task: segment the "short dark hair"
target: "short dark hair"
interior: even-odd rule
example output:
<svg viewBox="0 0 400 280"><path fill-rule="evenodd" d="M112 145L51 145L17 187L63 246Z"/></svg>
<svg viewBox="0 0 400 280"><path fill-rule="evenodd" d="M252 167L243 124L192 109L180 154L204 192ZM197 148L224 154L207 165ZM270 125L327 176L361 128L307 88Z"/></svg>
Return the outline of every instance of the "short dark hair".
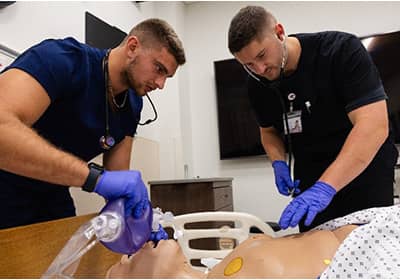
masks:
<svg viewBox="0 0 400 280"><path fill-rule="evenodd" d="M141 22L134 27L133 27L128 36L135 35L143 45L147 47L155 47L154 44L159 46L164 47L173 55L178 65L183 65L186 61L185 55L182 43L173 29L166 21L155 18L151 18L153 19L148 19ZM125 39L122 43L124 43Z"/></svg>
<svg viewBox="0 0 400 280"><path fill-rule="evenodd" d="M258 6L248 6L243 8L235 15L230 24L228 35L228 45L229 49L232 54L238 52L256 38L260 38L265 32L268 27L272 28L276 24L276 20L274 16L269 12L262 7Z"/></svg>

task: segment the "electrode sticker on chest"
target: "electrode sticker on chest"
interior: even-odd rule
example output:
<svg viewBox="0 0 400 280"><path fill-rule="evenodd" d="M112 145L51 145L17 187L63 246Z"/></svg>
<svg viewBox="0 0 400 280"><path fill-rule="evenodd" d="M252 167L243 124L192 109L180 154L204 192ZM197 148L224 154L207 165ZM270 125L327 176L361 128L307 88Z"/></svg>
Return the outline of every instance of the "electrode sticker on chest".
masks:
<svg viewBox="0 0 400 280"><path fill-rule="evenodd" d="M224 270L224 276L230 276L240 271L242 267L243 263L243 259L240 257L236 257L228 263Z"/></svg>

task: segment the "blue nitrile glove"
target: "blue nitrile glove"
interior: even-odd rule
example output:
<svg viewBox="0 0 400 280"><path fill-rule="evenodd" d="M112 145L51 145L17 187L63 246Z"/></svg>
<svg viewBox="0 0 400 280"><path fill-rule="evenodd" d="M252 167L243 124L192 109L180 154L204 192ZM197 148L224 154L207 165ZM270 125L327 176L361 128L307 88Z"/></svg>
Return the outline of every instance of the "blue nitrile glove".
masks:
<svg viewBox="0 0 400 280"><path fill-rule="evenodd" d="M317 214L325 209L330 203L336 192L334 188L328 184L321 181L317 181L314 185L305 191L290 202L283 212L279 222L280 227L284 229L297 226L301 219L307 214L304 225L308 226L311 224Z"/></svg>
<svg viewBox="0 0 400 280"><path fill-rule="evenodd" d="M296 180L293 182L290 176L290 173L289 168L286 162L281 160L277 160L273 161L272 166L274 170L275 179L275 183L278 189L279 193L283 195L288 196L290 191L294 189L294 193L296 194L300 193L300 189L298 188L300 181L301 180Z"/></svg>
<svg viewBox="0 0 400 280"><path fill-rule="evenodd" d="M164 229L161 225L160 223L158 231L154 232L152 232L150 236L149 241L153 241L156 246L161 239L166 240L168 239L168 235Z"/></svg>
<svg viewBox="0 0 400 280"><path fill-rule="evenodd" d="M144 211L145 207L149 200L148 192L141 177L141 173L139 171L131 170L125 171L104 171L95 187L94 191L108 200L112 200L121 197L125 197L125 215L128 216L133 214L133 217L137 218L141 217Z"/></svg>

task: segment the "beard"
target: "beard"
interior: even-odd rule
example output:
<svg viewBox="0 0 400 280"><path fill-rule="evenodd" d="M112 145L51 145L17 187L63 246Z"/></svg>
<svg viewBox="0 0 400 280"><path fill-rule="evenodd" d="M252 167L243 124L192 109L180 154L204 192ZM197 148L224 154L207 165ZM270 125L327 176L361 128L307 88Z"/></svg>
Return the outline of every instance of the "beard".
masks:
<svg viewBox="0 0 400 280"><path fill-rule="evenodd" d="M146 94L140 84L135 78L133 73L134 73L135 66L137 65L137 59L136 57L133 61L128 64L126 68L122 71L121 75L124 82L128 87L129 88L134 89L137 95L142 96Z"/></svg>
<svg viewBox="0 0 400 280"><path fill-rule="evenodd" d="M278 79L280 77L280 73L281 69L277 64L277 66L268 68L265 73L262 74L263 77L270 81L274 81Z"/></svg>
<svg viewBox="0 0 400 280"><path fill-rule="evenodd" d="M264 77L270 81L275 81L281 78L281 74L283 74L283 72L282 72L287 64L287 52L285 43L283 43L282 46L280 53L280 59L277 59L274 64L271 64L274 66L270 66L270 70L271 69L269 73L267 72L262 75ZM267 68L266 71L268 70Z"/></svg>

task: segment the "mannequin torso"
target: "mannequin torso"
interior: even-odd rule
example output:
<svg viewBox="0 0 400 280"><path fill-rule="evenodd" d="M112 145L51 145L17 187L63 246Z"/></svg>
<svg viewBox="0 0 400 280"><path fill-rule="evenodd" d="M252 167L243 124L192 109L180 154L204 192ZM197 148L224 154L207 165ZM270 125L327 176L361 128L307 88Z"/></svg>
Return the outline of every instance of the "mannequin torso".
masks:
<svg viewBox="0 0 400 280"><path fill-rule="evenodd" d="M352 230L358 226L352 225L347 225L332 231L322 230L310 231L305 233L291 235L279 238L273 238L267 235L253 235L238 246L207 274L203 273L192 268L189 264L177 242L173 240L161 240L155 249L152 242L148 243L134 255L130 257L125 256L109 270L106 277L113 278L231 278L317 278L329 264L339 246Z"/></svg>

